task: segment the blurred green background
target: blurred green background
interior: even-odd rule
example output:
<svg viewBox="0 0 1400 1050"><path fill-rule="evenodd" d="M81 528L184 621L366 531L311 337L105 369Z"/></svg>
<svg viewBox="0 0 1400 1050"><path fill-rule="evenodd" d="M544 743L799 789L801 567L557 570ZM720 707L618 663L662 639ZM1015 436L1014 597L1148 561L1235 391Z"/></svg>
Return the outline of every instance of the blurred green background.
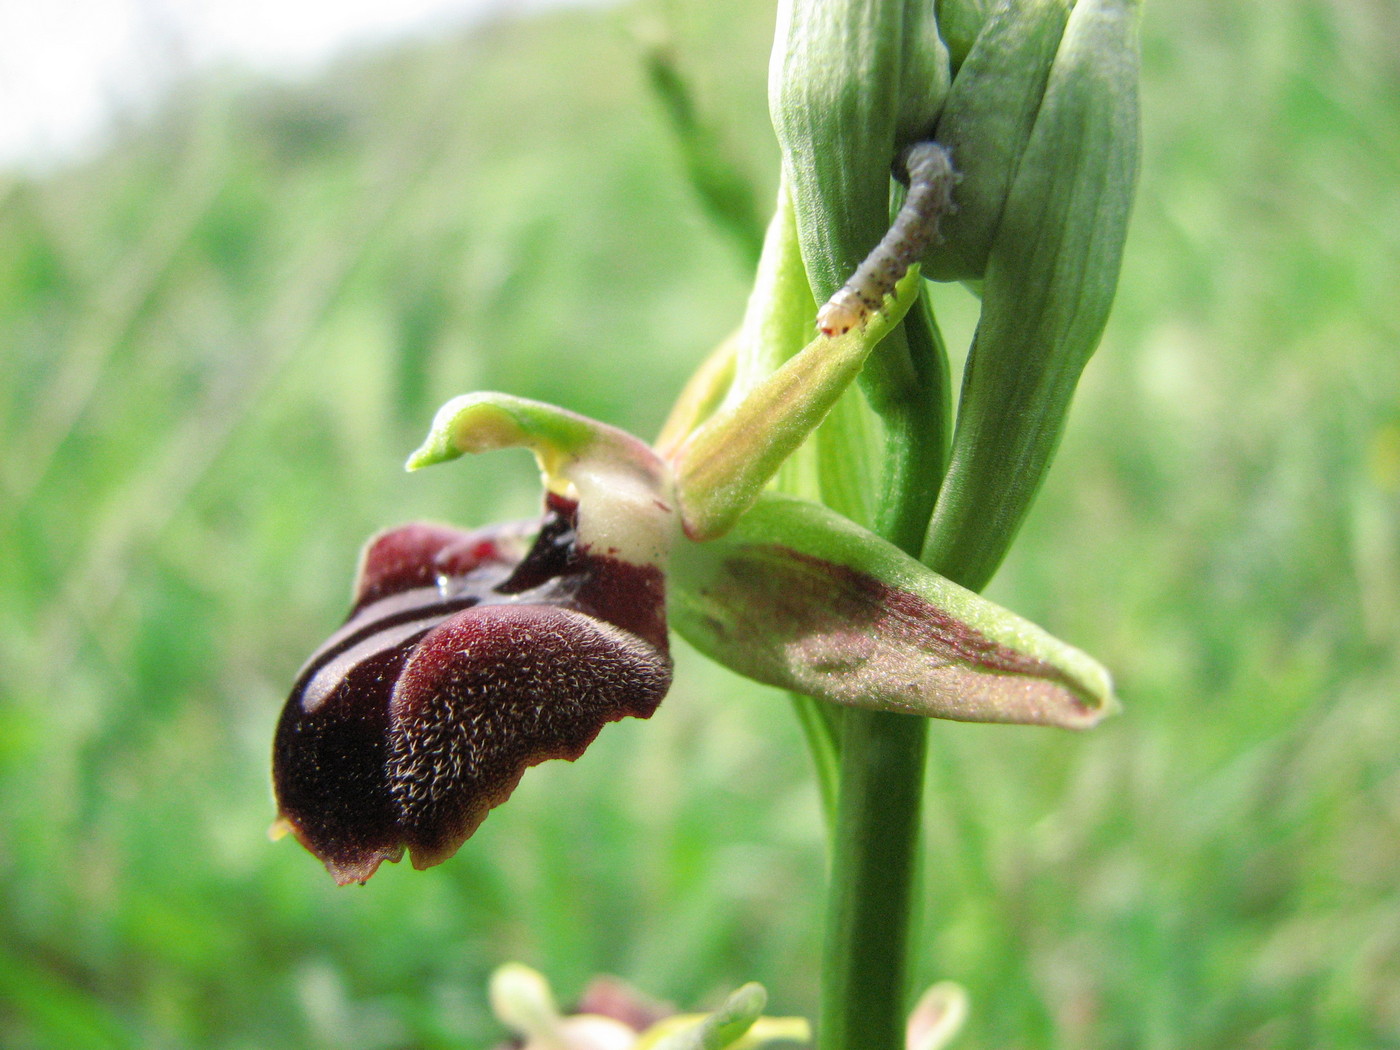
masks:
<svg viewBox="0 0 1400 1050"><path fill-rule="evenodd" d="M474 524L533 512L539 494L529 457L507 453L408 477L399 468L440 401L470 388L508 389L650 434L692 366L739 318L749 262L699 208L644 68L638 38L662 26L720 144L765 203L777 181L764 92L771 6L715 0L553 14L352 59L299 87L220 78L197 83L97 158L42 176L0 175L0 1026L4 1048L486 1047L501 1034L484 1006L485 974L512 957L546 969L565 998L600 970L695 1006L748 978L767 983L777 1012L813 1013L824 863L819 808L802 743L784 701L678 650L677 686L654 720L612 726L580 762L538 767L453 861L424 873L388 866L366 888L341 889L292 841L270 844L269 742L295 669L342 617L357 547L375 529L417 516ZM960 1048L1400 1047L1400 19L1384 0L1181 1L1148 5L1144 46L1145 170L1118 303L1042 499L990 594L1099 656L1117 675L1126 713L1090 734L938 723L932 733L919 982L963 981L974 1009ZM938 295L950 345L965 346L975 314L965 294Z"/></svg>

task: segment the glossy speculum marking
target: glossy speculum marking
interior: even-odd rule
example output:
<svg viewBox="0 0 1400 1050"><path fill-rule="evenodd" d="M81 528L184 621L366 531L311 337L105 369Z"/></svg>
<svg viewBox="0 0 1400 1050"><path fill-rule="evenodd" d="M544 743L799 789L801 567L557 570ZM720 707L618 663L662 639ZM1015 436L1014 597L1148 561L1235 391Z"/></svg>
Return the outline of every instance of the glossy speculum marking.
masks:
<svg viewBox="0 0 1400 1050"><path fill-rule="evenodd" d="M841 289L817 312L817 327L826 336L841 335L864 323L883 306L884 298L893 292L897 283L937 237L940 218L954 208L952 192L960 177L953 168L949 152L936 142L928 141L910 146L900 158L899 166L907 176L909 188L905 201L888 232Z"/></svg>

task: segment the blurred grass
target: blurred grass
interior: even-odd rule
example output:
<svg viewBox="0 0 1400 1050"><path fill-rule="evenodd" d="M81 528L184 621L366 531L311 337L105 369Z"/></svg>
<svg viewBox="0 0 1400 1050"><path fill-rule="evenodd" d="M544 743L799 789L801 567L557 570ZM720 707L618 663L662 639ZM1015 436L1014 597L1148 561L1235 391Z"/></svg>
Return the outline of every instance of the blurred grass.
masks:
<svg viewBox="0 0 1400 1050"><path fill-rule="evenodd" d="M738 319L749 276L731 240L705 220L623 14L565 12L345 63L312 85L194 84L162 117L95 160L43 178L0 178L0 492L0 1045L7 1047L486 1047L499 1033L484 1011L484 975L514 957L547 969L565 996L605 969L690 1006L750 978L765 981L780 1012L812 1012L823 864L819 812L798 733L779 699L679 652L678 686L653 721L613 726L579 763L540 766L452 862L424 873L388 867L364 890L339 891L302 850L266 841L270 733L292 674L341 616L357 546L374 529L415 516L478 523L531 512L538 497L529 460L503 455L406 478L399 467L439 402L465 389L505 388L650 433L693 363ZM992 594L1094 652L1117 671L1127 714L1084 738L1031 729L940 724L933 729L922 982L951 976L971 988L974 1020L959 1047L1400 1047L1400 134L1400 30L1383 3L1149 4L1145 29L1145 175L1119 303L1044 496ZM772 12L731 1L666 7L680 64L711 127L764 201L776 180L763 91ZM966 344L971 304L945 289L941 314L956 346Z"/></svg>

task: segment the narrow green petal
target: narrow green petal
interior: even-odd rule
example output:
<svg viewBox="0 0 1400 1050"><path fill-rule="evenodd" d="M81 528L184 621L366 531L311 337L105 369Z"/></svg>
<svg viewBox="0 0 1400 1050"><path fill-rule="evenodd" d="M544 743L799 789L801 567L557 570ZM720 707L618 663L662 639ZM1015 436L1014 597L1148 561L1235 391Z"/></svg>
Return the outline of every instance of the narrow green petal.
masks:
<svg viewBox="0 0 1400 1050"><path fill-rule="evenodd" d="M674 457L678 491L687 534L698 540L724 534L752 503L788 457L823 420L860 370L873 348L898 324L917 297L919 288L918 268L911 268L881 311L874 313L865 325L836 337L819 336L752 390L735 407L719 413L698 430Z"/></svg>
<svg viewBox="0 0 1400 1050"><path fill-rule="evenodd" d="M814 503L769 494L725 536L705 544L682 543L673 554L669 614L672 626L703 653L758 681L847 705L968 721L1006 722L1086 728L1117 708L1108 674L1095 660L1020 617L934 573L893 546Z"/></svg>
<svg viewBox="0 0 1400 1050"><path fill-rule="evenodd" d="M737 332L722 342L702 363L687 382L674 404L653 445L657 454L663 458L671 457L690 434L700 426L717 408L734 381L740 337Z"/></svg>

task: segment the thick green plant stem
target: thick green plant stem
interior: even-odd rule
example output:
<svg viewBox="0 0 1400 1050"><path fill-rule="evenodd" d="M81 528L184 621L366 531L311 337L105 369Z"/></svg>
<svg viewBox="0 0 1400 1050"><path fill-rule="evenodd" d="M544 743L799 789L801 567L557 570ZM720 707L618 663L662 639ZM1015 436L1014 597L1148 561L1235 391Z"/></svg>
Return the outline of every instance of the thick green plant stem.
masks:
<svg viewBox="0 0 1400 1050"><path fill-rule="evenodd" d="M917 888L920 813L928 720L914 716L850 709L844 712L841 772L831 867L818 1041L819 1050L896 1050L903 1046L911 934L910 919Z"/></svg>
<svg viewBox="0 0 1400 1050"><path fill-rule="evenodd" d="M805 267L815 302L822 303L843 283L888 227L890 170L904 133L921 133L932 125L946 89L946 55L924 7L897 0L783 0L770 77L770 107L783 155ZM926 721L909 716L848 709L841 713L840 761L818 1028L819 1050L896 1050L903 1046L911 913L915 896ZM947 379L935 332L923 314L893 330L869 358L859 383L885 434L883 474L869 500L875 531L917 558L943 471L947 421Z"/></svg>
<svg viewBox="0 0 1400 1050"><path fill-rule="evenodd" d="M818 1050L896 1050L903 1047L911 934L919 866L920 816L927 736L927 718L850 708L842 712L841 758L831 856L818 1039ZM914 477L938 478L942 462L930 463L930 444L941 452L942 444L917 440L927 433L889 442L886 451L908 458L892 464L886 481L893 480L879 509L878 530L896 545L917 555L921 532L937 488L913 482ZM912 418L921 411L925 420L939 416L926 401L885 416L887 426L903 417L913 430L923 430Z"/></svg>
<svg viewBox="0 0 1400 1050"><path fill-rule="evenodd" d="M898 1050L903 1046L914 906L918 891L921 798L926 760L927 718L849 708L841 712L840 766L831 853L818 1038L818 1050ZM950 391L946 355L936 325L922 297L888 339L908 347L898 358L908 362L909 374L898 398L882 398L877 409L885 426L885 469L880 497L876 501L875 532L917 558L946 464Z"/></svg>
<svg viewBox="0 0 1400 1050"><path fill-rule="evenodd" d="M920 717L848 708L841 713L840 765L831 852L818 1050L898 1050L903 1046L913 917L918 890L921 807L928 720ZM875 530L904 551L917 557L945 464L949 396L946 359L934 322L921 300L891 337L907 343L913 373L901 399L880 405L886 430L886 467L881 498L877 500Z"/></svg>

